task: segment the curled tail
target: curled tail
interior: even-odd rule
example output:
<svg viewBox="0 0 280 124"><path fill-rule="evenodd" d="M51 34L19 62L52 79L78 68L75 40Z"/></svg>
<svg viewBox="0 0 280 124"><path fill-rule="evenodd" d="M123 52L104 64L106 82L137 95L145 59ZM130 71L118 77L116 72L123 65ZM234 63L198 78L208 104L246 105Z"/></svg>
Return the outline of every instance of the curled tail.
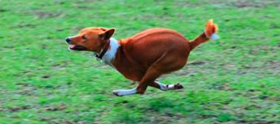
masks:
<svg viewBox="0 0 280 124"><path fill-rule="evenodd" d="M207 41L210 39L215 40L219 38L219 36L217 34L218 30L218 26L215 24L214 24L212 19L210 20L206 23L205 30L203 33L196 38L194 40L190 41L190 44L191 50L198 46L198 45Z"/></svg>

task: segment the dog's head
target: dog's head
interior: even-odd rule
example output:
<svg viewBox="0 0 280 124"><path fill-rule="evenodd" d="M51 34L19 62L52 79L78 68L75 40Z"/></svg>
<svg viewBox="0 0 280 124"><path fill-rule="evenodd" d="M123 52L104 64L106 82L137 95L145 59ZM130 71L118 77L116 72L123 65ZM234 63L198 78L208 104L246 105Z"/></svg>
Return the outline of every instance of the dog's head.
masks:
<svg viewBox="0 0 280 124"><path fill-rule="evenodd" d="M86 28L81 30L78 35L66 38L66 42L69 44L69 48L70 50L85 51L92 51L98 53L99 53L104 46L105 44L111 37L114 34L115 30L116 29L99 28L101 27L95 28L97 27L89 27L91 28Z"/></svg>

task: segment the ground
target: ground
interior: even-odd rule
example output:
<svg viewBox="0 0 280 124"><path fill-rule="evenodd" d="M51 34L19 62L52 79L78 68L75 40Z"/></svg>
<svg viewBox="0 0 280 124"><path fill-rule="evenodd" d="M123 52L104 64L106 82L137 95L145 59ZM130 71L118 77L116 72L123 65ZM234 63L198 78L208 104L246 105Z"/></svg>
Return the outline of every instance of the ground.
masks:
<svg viewBox="0 0 280 124"><path fill-rule="evenodd" d="M280 0L272 0L169 0L165 1L155 0L60 0L0 0L0 80L0 124L90 124L94 123L101 124L119 123L126 124L187 124L195 123L199 124L216 123L256 123L261 124L280 123L280 39ZM175 29L191 40L203 32L205 23L212 18L219 26L219 34L222 39L215 41L210 41L196 48L190 55L188 64L181 70L171 74L162 76L159 80L167 84L182 83L186 89L164 92L149 87L145 95L137 95L122 97L117 97L112 94L112 90L132 88L136 86L114 70L94 59L93 53L87 52L77 52L69 51L64 40L67 36L76 35L81 28L93 26L116 28L117 32L114 37L118 39L128 37L147 28L160 27Z"/></svg>

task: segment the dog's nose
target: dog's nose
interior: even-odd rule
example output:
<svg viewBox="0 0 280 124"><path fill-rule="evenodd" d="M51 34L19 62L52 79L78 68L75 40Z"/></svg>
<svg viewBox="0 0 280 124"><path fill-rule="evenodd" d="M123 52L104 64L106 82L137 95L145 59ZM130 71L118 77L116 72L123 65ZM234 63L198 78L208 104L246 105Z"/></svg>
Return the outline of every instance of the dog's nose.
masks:
<svg viewBox="0 0 280 124"><path fill-rule="evenodd" d="M68 43L72 42L71 41L71 40L68 36L66 39L67 44Z"/></svg>

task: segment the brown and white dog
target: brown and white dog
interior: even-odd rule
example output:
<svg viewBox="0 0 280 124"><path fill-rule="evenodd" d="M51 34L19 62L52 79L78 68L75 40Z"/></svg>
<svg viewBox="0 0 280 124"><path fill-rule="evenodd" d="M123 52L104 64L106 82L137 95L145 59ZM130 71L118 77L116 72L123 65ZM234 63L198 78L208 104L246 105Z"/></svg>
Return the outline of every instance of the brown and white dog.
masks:
<svg viewBox="0 0 280 124"><path fill-rule="evenodd" d="M75 36L66 38L66 41L69 45L70 50L86 51L90 51L95 53L96 57L100 59L105 63L116 69L118 71L126 78L139 83L139 84L136 88L128 90L116 90L112 92L116 95L120 96L136 94L143 94L149 85L150 86L160 89L164 91L174 89L180 89L184 87L180 84L170 85L165 85L155 80L162 75L178 70L184 67L187 62L189 54L192 50L200 44L205 42L211 39L217 39L219 35L216 35L218 28L216 24L215 25L211 19L206 23L205 31L196 38L190 41L186 39L183 35L173 30L161 28L155 28L146 30L139 33L131 37L124 39L118 41L111 36L115 33L115 29L111 29L96 27L92 27L81 30L79 34Z"/></svg>

